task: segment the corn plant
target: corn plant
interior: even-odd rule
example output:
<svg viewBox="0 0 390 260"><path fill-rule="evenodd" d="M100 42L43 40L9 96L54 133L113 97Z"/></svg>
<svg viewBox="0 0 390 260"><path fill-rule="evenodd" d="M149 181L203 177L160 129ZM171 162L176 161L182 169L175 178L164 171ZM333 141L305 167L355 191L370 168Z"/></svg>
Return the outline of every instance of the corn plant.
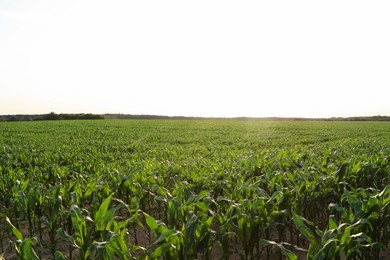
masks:
<svg viewBox="0 0 390 260"><path fill-rule="evenodd" d="M12 242L16 251L16 253L18 257L18 259L22 260L31 259L40 259L34 250L33 246L35 245L36 241L36 239L32 238L23 238L23 236L21 232L13 225L8 217L6 217L6 221L9 226L10 226L12 233L15 237L17 239Z"/></svg>
<svg viewBox="0 0 390 260"><path fill-rule="evenodd" d="M147 260L149 258L154 259L162 257L164 259L178 259L180 255L179 253L180 245L180 240L179 235L181 234L180 231L175 230L168 228L162 221L157 221L154 217L144 213L145 219L147 225L154 233L157 239L151 244L147 250L147 254L145 256Z"/></svg>
<svg viewBox="0 0 390 260"><path fill-rule="evenodd" d="M0 124L0 236L0 254L5 258L49 257L53 259L205 259L218 258L267 259L282 258L295 259L304 255L309 259L342 259L346 258L377 259L385 258L390 239L389 219L390 151L390 128L388 122L298 122L215 120L128 120L64 121L46 122L17 122ZM13 241L13 249L9 249L8 238Z"/></svg>

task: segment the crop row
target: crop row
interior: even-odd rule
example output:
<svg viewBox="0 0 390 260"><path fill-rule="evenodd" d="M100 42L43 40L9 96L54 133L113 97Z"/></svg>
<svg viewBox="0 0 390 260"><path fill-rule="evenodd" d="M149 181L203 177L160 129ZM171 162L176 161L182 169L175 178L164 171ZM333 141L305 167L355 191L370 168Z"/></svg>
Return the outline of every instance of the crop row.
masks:
<svg viewBox="0 0 390 260"><path fill-rule="evenodd" d="M0 125L4 134L0 144L0 200L1 204L0 243L4 258L15 257L22 259L113 259L154 258L173 259L268 259L278 257L293 259L304 256L308 259L352 258L369 259L387 257L390 240L390 195L389 127L385 124L325 124L289 123L199 122L151 121L65 122L8 123Z"/></svg>

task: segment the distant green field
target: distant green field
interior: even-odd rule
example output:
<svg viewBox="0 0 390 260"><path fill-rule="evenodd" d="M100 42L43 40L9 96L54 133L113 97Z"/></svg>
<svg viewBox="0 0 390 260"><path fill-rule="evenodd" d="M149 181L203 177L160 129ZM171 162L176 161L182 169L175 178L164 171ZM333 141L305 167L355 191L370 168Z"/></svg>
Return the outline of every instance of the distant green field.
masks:
<svg viewBox="0 0 390 260"><path fill-rule="evenodd" d="M390 122L290 122L211 120L102 120L98 121L62 121L0 122L0 253L6 259L13 257L21 259L216 259L276 259L280 256L289 259L305 258L310 259L388 259L390 240Z"/></svg>

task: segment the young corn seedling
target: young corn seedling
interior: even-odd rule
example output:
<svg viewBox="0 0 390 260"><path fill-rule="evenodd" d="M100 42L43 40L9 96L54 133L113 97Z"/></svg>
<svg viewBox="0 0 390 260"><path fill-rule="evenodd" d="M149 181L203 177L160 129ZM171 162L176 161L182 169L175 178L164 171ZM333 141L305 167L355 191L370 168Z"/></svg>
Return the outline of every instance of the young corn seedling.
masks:
<svg viewBox="0 0 390 260"><path fill-rule="evenodd" d="M212 237L213 233L210 228L213 220L213 217L208 218L203 220L198 217L194 212L190 211L188 214L187 221L183 226L182 231L182 245L181 255L186 259L198 259L198 254L203 252L203 256L207 259L209 255L212 245Z"/></svg>
<svg viewBox="0 0 390 260"><path fill-rule="evenodd" d="M39 258L35 251L34 251L33 247L35 244L35 239L33 238L23 238L23 236L21 232L13 225L8 217L6 217L6 222L11 228L12 233L16 238L16 240L12 242L14 246L19 260L25 260L29 259L34 260L38 260Z"/></svg>
<svg viewBox="0 0 390 260"><path fill-rule="evenodd" d="M154 217L147 214L143 212L147 226L155 233L156 239L148 248L144 259L154 259L161 258L169 260L172 259L183 259L179 252L180 248L181 232L176 230L170 229L161 221L157 221Z"/></svg>
<svg viewBox="0 0 390 260"><path fill-rule="evenodd" d="M232 222L236 217L235 210L236 204L228 198L220 197L217 200L217 206L218 208L215 214L215 218L218 224L218 228L216 231L216 242L220 245L222 252L222 258L227 260L232 253L231 242L231 236L235 234L232 230L233 225ZM230 205L227 209L221 205L223 205L222 201L224 201Z"/></svg>
<svg viewBox="0 0 390 260"><path fill-rule="evenodd" d="M69 243L69 245L78 250L78 255L79 259L84 260L88 259L91 253L91 246L93 242L92 237L92 230L91 228L93 220L88 216L88 212L84 209L80 209L77 205L72 205L70 211L71 220L73 232L73 236L67 234L63 228L58 229L57 231L61 238ZM70 256L72 253L70 251Z"/></svg>
<svg viewBox="0 0 390 260"><path fill-rule="evenodd" d="M244 250L244 259L252 259L254 256L254 250L258 244L259 238L261 235L260 229L262 225L265 225L266 217L262 214L266 212L264 199L259 199L251 201L241 199L239 204L236 206L236 210L237 214L234 222L234 233L238 238Z"/></svg>
<svg viewBox="0 0 390 260"><path fill-rule="evenodd" d="M55 254L57 241L56 240L57 229L60 228L60 224L61 218L64 214L62 207L62 197L58 194L60 194L60 188L57 186L51 188L45 198L44 205L45 205L44 210L43 216L41 218L42 223L46 226L46 229L49 237L50 243L50 250L53 255Z"/></svg>

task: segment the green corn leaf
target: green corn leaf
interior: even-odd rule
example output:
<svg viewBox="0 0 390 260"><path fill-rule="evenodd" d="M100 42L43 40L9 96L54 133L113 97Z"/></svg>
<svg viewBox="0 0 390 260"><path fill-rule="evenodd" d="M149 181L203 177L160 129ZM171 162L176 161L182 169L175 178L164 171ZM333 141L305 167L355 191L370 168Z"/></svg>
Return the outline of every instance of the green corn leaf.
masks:
<svg viewBox="0 0 390 260"><path fill-rule="evenodd" d="M95 249L104 249L108 243L111 243L106 241L100 242L95 241L95 242L92 243L92 247Z"/></svg>
<svg viewBox="0 0 390 260"><path fill-rule="evenodd" d="M202 236L207 233L210 229L211 224L214 218L215 217L211 217L206 220L206 221L201 224L202 225L200 231L198 232L197 230L197 235L199 232L199 236Z"/></svg>
<svg viewBox="0 0 390 260"><path fill-rule="evenodd" d="M208 211L208 208L204 202L198 201L197 203L196 201L196 206L203 211L206 212Z"/></svg>
<svg viewBox="0 0 390 260"><path fill-rule="evenodd" d="M25 180L22 185L21 187L21 191L27 190L26 189L28 185L29 181L29 180Z"/></svg>
<svg viewBox="0 0 390 260"><path fill-rule="evenodd" d="M151 230L157 230L158 228L158 224L155 218L145 213L144 212L145 219L147 224Z"/></svg>
<svg viewBox="0 0 390 260"><path fill-rule="evenodd" d="M343 163L339 169L335 174L338 179L338 182L342 181L345 175L347 168L350 165L347 163Z"/></svg>
<svg viewBox="0 0 390 260"><path fill-rule="evenodd" d="M320 250L315 256L314 259L322 259L330 258L334 257L334 255L337 249L337 245L339 241L339 240L335 238L330 238L332 239L327 240ZM325 257L326 255L326 258Z"/></svg>
<svg viewBox="0 0 390 260"><path fill-rule="evenodd" d="M365 242L369 243L367 244L372 244L372 241L370 237L364 233L363 232L359 232L361 233L354 234L350 236L350 237L354 239L358 242L360 243Z"/></svg>
<svg viewBox="0 0 390 260"><path fill-rule="evenodd" d="M151 259L158 259L162 256L168 251L171 246L170 244L164 244L155 249L151 256Z"/></svg>
<svg viewBox="0 0 390 260"><path fill-rule="evenodd" d="M175 230L166 230L168 231L164 231L158 238L155 242L155 243L159 243L170 237L175 236L176 236L182 232Z"/></svg>
<svg viewBox="0 0 390 260"><path fill-rule="evenodd" d="M293 213L293 220L297 228L304 237L311 243L316 243L316 241L315 237L313 233L304 223L301 217L295 213Z"/></svg>
<svg viewBox="0 0 390 260"><path fill-rule="evenodd" d="M282 244L277 242L263 239L261 239L260 242L260 244L265 245L277 246L281 251L284 256L286 256L286 259L291 260L298 260L298 259L297 255L288 249Z"/></svg>
<svg viewBox="0 0 390 260"><path fill-rule="evenodd" d="M22 233L13 225L8 217L6 217L6 222L10 225L12 229L12 233L14 234L18 241L19 240L23 240Z"/></svg>
<svg viewBox="0 0 390 260"><path fill-rule="evenodd" d="M281 191L276 191L272 194L271 198L268 199L266 203L267 204L268 204L274 200L276 198L277 198L276 205L280 203L280 198L282 198L283 194Z"/></svg>
<svg viewBox="0 0 390 260"><path fill-rule="evenodd" d="M55 251L54 256L54 260L66 260L67 258L63 253L59 251Z"/></svg>
<svg viewBox="0 0 390 260"><path fill-rule="evenodd" d="M20 246L23 259L39 260L39 258L36 253L33 249L33 246L34 244L31 238L30 238L23 241Z"/></svg>
<svg viewBox="0 0 390 260"><path fill-rule="evenodd" d="M352 228L365 224L369 226L371 231L372 230L373 230L371 223L366 219L362 218L360 219L355 223L351 226Z"/></svg>
<svg viewBox="0 0 390 260"><path fill-rule="evenodd" d="M76 244L76 243L73 237L67 234L63 229L64 228L59 228L57 231L57 233L61 238L62 239L65 241L66 241L72 246L76 248L80 247Z"/></svg>
<svg viewBox="0 0 390 260"><path fill-rule="evenodd" d="M329 220L328 227L329 230L337 229L337 226L334 215L330 215L332 216L329 216Z"/></svg>
<svg viewBox="0 0 390 260"><path fill-rule="evenodd" d="M380 200L378 198L372 197L368 200L367 206L371 209L373 207L378 207L379 210L379 208Z"/></svg>
<svg viewBox="0 0 390 260"><path fill-rule="evenodd" d="M351 226L347 226L349 227L346 227L344 231L340 240L342 244L348 244L351 239L350 238Z"/></svg>
<svg viewBox="0 0 390 260"><path fill-rule="evenodd" d="M109 205L111 201L113 194L112 194L104 200L100 206L97 212L95 213L94 220L95 223L98 223L106 213Z"/></svg>
<svg viewBox="0 0 390 260"><path fill-rule="evenodd" d="M301 217L295 213L293 213L293 220L297 228L302 235L308 240L310 244L309 249L308 256L313 257L319 250L317 243L317 242L313 233L304 223Z"/></svg>

